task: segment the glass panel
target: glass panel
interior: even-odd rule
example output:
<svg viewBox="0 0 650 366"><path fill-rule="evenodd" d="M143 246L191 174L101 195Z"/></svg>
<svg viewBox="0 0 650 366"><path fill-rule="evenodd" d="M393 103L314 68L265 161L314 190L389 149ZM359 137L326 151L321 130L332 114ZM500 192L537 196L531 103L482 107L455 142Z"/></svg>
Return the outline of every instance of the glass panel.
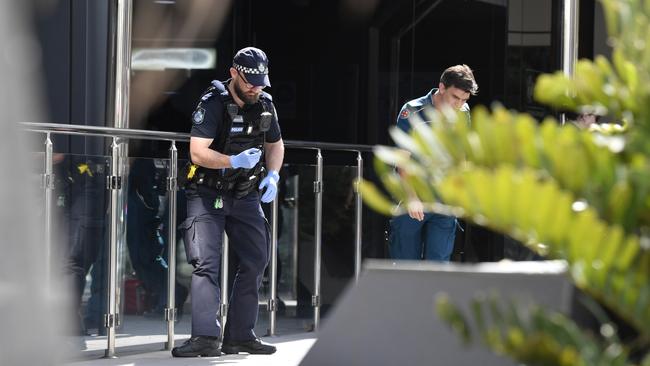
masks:
<svg viewBox="0 0 650 366"><path fill-rule="evenodd" d="M123 326L120 331L131 336L148 336L137 343L151 345L152 349L159 350L161 344L167 341L167 324L164 318L164 311L167 305L168 249L167 231L169 226L168 213L168 195L166 183L169 163L167 159L141 158L129 158L126 217L126 247L127 257L124 264L125 275L122 287L123 315ZM182 309L189 292L187 284L176 282L176 306ZM133 338L127 343L116 342L118 346L134 345ZM185 334L184 330L180 327L176 329L177 334ZM183 320L183 311L179 309L179 319Z"/></svg>
<svg viewBox="0 0 650 366"><path fill-rule="evenodd" d="M106 177L110 171L110 157L57 154L54 165L56 180L53 215L57 229L56 245L61 248L62 256L61 270L72 284L71 303L75 321L67 332L74 336L72 341L85 357L93 357L103 354L107 344L103 318L106 312L107 296L107 260L110 230L110 191L106 189ZM121 319L116 331L116 342L117 352L122 347L138 345L150 345L152 350L159 350L161 344L165 342L167 329L163 314L166 305L167 255L167 236L168 218L166 184L168 161L163 159L136 158L128 160L127 169L128 173L123 179L123 193L126 197L126 207L118 215L119 221L125 223L126 233L118 233L118 256L117 311ZM187 285L177 284L177 304L182 305L187 295ZM189 335L189 326L189 322L184 330L182 326L177 328L177 334ZM184 270L178 270L180 280ZM147 336L135 340L133 336Z"/></svg>
<svg viewBox="0 0 650 366"><path fill-rule="evenodd" d="M190 289L193 266L188 263L185 250L184 239L184 232L178 228L184 222L187 217L187 204L185 192L185 187L181 186L183 181L182 177L187 173L187 167L190 162L186 159L179 159L178 164L179 190L177 191L176 230L176 304L178 311L178 320L175 331L177 336L189 337L191 333L191 302ZM165 228L164 232L165 242L167 242L169 220L168 205L166 200L165 209L164 222ZM182 149L179 145L179 157Z"/></svg>
<svg viewBox="0 0 650 366"><path fill-rule="evenodd" d="M528 1L517 0L509 2L508 10L509 14L508 21L508 41L506 55L506 93L504 100L506 106L531 113L539 120L549 113L548 109L540 105L533 100L533 88L536 78L543 72L549 72L555 69L557 59L553 39L556 30L553 29L553 2L549 0L542 0Z"/></svg>
<svg viewBox="0 0 650 366"><path fill-rule="evenodd" d="M315 177L315 165L285 165L282 170L278 197L279 201L278 262L278 293L280 301L276 333L283 334L305 331L312 326L313 309L311 303L314 279L314 250L315 196L313 188ZM323 172L324 181L322 223L321 309L323 317L354 275L355 205L352 182L356 175L356 166L325 166ZM261 331L268 323L268 314L264 305L260 312L260 321L257 328ZM270 291L268 278L260 291L265 302Z"/></svg>
<svg viewBox="0 0 650 366"><path fill-rule="evenodd" d="M297 267L298 213L299 193L298 191L300 179L299 175L289 165L283 169L282 178L283 183L280 187L278 199L278 214L279 218L278 227L278 260L281 265L282 271L278 271L278 296L287 303L291 301L294 307L297 296Z"/></svg>
<svg viewBox="0 0 650 366"><path fill-rule="evenodd" d="M167 180L169 168L169 159L137 157L129 159L128 192L126 215L126 224L127 228L126 243L128 258L125 262L125 278L123 287L124 321L122 332L129 335L128 343L117 342L118 346L144 345L157 351L167 340L167 323L164 317L164 311L167 306L167 283L169 264L169 193L167 189ZM192 268L186 261L182 232L178 228L187 216L185 194L182 188L176 192L177 198L176 227L176 269L175 300L177 311L177 321L175 325L175 336L186 339L191 333L191 306L189 293ZM179 176L183 173L187 160L178 160ZM133 339L134 336L147 336L140 339Z"/></svg>
<svg viewBox="0 0 650 366"><path fill-rule="evenodd" d="M103 317L106 312L107 254L109 230L109 196L105 186L106 182L106 175L109 170L109 158L105 156L81 155L55 153L54 160L55 188L53 202L53 243L61 261L54 266L56 272L62 273L70 286L70 311L72 322L64 332L74 337L74 346L80 350L85 349L105 348L105 342L100 342L105 333Z"/></svg>
<svg viewBox="0 0 650 366"><path fill-rule="evenodd" d="M278 230L277 235L278 239L277 256L277 316L276 334L289 334L304 331L305 327L302 320L296 320L297 276L297 265L298 203L298 186L300 179L299 173L294 166L285 165L280 172L281 178L279 183L277 199L278 203ZM271 291L270 284L270 263L260 291L260 315L256 332L260 334L267 334L269 315L267 309L267 304ZM271 204L262 204L266 216L272 226L272 209Z"/></svg>

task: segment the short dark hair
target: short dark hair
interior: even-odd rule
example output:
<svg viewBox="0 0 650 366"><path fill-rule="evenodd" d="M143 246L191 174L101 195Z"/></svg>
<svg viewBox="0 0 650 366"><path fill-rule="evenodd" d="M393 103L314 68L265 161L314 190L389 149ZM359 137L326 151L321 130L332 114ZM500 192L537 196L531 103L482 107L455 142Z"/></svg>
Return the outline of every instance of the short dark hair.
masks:
<svg viewBox="0 0 650 366"><path fill-rule="evenodd" d="M478 92L478 86L476 82L472 71L470 67L464 64L449 67L442 73L440 81L445 87L455 87L471 94L475 96Z"/></svg>

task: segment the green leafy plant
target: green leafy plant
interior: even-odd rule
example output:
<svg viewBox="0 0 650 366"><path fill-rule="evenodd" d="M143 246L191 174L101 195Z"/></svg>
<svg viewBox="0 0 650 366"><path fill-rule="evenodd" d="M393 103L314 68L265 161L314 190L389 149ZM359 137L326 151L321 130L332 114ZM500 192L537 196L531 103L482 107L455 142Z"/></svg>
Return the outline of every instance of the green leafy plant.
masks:
<svg viewBox="0 0 650 366"><path fill-rule="evenodd" d="M650 186L650 0L602 0L614 55L612 61L600 56L593 61L580 60L573 78L560 73L539 76L535 90L536 100L559 109L606 115L622 123L623 128L601 127L597 132L581 130L570 124L562 126L551 117L539 122L529 115L510 111L496 104L491 110L482 107L474 108L471 123L461 114L449 111L429 111L428 125L411 119L413 129L407 134L398 129L390 130L397 148L378 146L375 150L375 168L392 200L370 182L361 180L360 187L367 205L390 216L405 212L398 202L407 200L410 192L415 192L429 211L454 215L512 236L546 258L566 260L572 280L578 288L632 326L638 335L635 339L622 341L615 337L616 329L605 320L598 334L591 334L566 317L539 309L528 310L526 316L519 315L516 304L498 305L495 300L476 301L472 319L483 341L492 349L529 365L626 365L641 361L642 366L650 364ZM438 309L443 318L468 339L472 338L468 319L447 298L441 298ZM400 167L402 174L395 173L394 166Z"/></svg>

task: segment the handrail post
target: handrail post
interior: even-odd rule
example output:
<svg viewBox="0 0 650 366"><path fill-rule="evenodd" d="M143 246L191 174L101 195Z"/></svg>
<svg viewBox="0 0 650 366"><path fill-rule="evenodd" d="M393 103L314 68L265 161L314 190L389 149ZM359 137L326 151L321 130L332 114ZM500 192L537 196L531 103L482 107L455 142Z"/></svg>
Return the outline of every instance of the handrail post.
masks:
<svg viewBox="0 0 650 366"><path fill-rule="evenodd" d="M572 77L574 73L577 59L578 48L579 14L579 0L564 0L563 5L562 30L562 67L563 73L567 76Z"/></svg>
<svg viewBox="0 0 650 366"><path fill-rule="evenodd" d="M45 143L45 155L44 168L45 172L42 178L42 188L44 189L45 209L44 215L45 221L44 235L45 255L45 270L46 282L48 289L51 284L52 246L52 203L54 186L53 161L53 145L50 137L50 133L47 133Z"/></svg>
<svg viewBox="0 0 650 366"><path fill-rule="evenodd" d="M294 210L293 215L291 236L292 244L292 266L291 264L292 272L292 297L297 299L298 271L298 258L299 236L299 213L300 209L299 188L299 176L296 175L292 178L293 182L292 189L293 187L292 197Z"/></svg>
<svg viewBox="0 0 650 366"><path fill-rule="evenodd" d="M361 270L362 254L362 208L363 210L362 201L362 195L359 188L361 180L363 177L363 158L361 152L358 150L357 161L357 176L354 185L354 189L356 197L355 204L355 282L358 282Z"/></svg>
<svg viewBox="0 0 650 366"><path fill-rule="evenodd" d="M122 189L123 179L126 174L120 176L120 158L126 159L128 152L127 146L125 142L119 145L117 141L118 137L114 135L111 147L112 153L111 176L107 177L107 189L111 189L111 215L110 242L108 267L108 305L105 317L105 325L107 329L107 348L105 352L105 358L115 358L115 333L120 321L117 311L117 296L118 248L121 220L126 204ZM114 75L112 80L114 88L113 103L111 107L115 128L127 128L129 116L129 103L131 60L131 35L132 13L132 0L116 0L115 32L114 39L115 54ZM126 233L123 229L121 234ZM121 240L125 241L123 235Z"/></svg>
<svg viewBox="0 0 650 366"><path fill-rule="evenodd" d="M225 331L225 323L227 320L228 307L229 303L228 298L228 293L229 253L229 239L226 233L224 231L222 242L221 274L221 284L220 288L221 292L221 302L219 312L219 320L221 328L221 337L222 341Z"/></svg>
<svg viewBox="0 0 650 366"><path fill-rule="evenodd" d="M115 333L116 327L119 322L119 316L117 312L117 254L119 218L118 206L122 184L122 178L119 174L120 151L120 147L116 138L114 136L111 146L112 155L111 160L111 175L107 177L107 189L111 191L110 232L110 240L108 258L108 268L107 287L108 291L107 306L107 313L104 318L104 324L107 330L107 347L105 354L105 358L115 358Z"/></svg>
<svg viewBox="0 0 650 366"><path fill-rule="evenodd" d="M568 77L573 77L575 70L578 55L579 31L579 0L564 0L563 3L562 26L562 69L564 74ZM560 116L560 120L562 124L566 123L566 114L563 112Z"/></svg>
<svg viewBox="0 0 650 366"><path fill-rule="evenodd" d="M269 321L269 328L267 332L268 336L274 336L276 327L277 293L277 248L278 244L277 242L278 220L278 197L272 201L272 223L271 238L270 275L270 285L271 289L270 293L270 297L268 301Z"/></svg>
<svg viewBox="0 0 650 366"><path fill-rule="evenodd" d="M318 331L320 320L320 315L321 297L320 293L321 281L321 250L322 242L321 238L322 232L322 205L323 183L323 161L321 153L321 149L317 149L317 154L316 158L317 162L314 185L315 201L315 232L314 263L314 289L312 297L312 305L314 309L314 331Z"/></svg>
<svg viewBox="0 0 650 366"><path fill-rule="evenodd" d="M168 217L169 222L168 227L168 257L167 262L168 266L167 287L167 306L165 310L165 319L167 322L167 336L166 349L171 350L174 345L175 328L174 330L177 313L175 301L176 256L176 231L177 209L177 190L178 152L174 141L172 141L169 150L169 155L170 161L167 181L168 201L169 212Z"/></svg>

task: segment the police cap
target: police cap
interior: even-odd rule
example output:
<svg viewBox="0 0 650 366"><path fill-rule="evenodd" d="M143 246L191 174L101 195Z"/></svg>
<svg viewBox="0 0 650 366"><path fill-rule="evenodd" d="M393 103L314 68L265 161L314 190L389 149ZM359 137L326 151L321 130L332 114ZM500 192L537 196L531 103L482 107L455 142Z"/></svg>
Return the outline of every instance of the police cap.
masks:
<svg viewBox="0 0 650 366"><path fill-rule="evenodd" d="M248 82L255 86L271 86L268 74L268 59L265 53L260 49L253 47L247 47L238 51L233 58L233 68L240 72L245 74L245 77Z"/></svg>

